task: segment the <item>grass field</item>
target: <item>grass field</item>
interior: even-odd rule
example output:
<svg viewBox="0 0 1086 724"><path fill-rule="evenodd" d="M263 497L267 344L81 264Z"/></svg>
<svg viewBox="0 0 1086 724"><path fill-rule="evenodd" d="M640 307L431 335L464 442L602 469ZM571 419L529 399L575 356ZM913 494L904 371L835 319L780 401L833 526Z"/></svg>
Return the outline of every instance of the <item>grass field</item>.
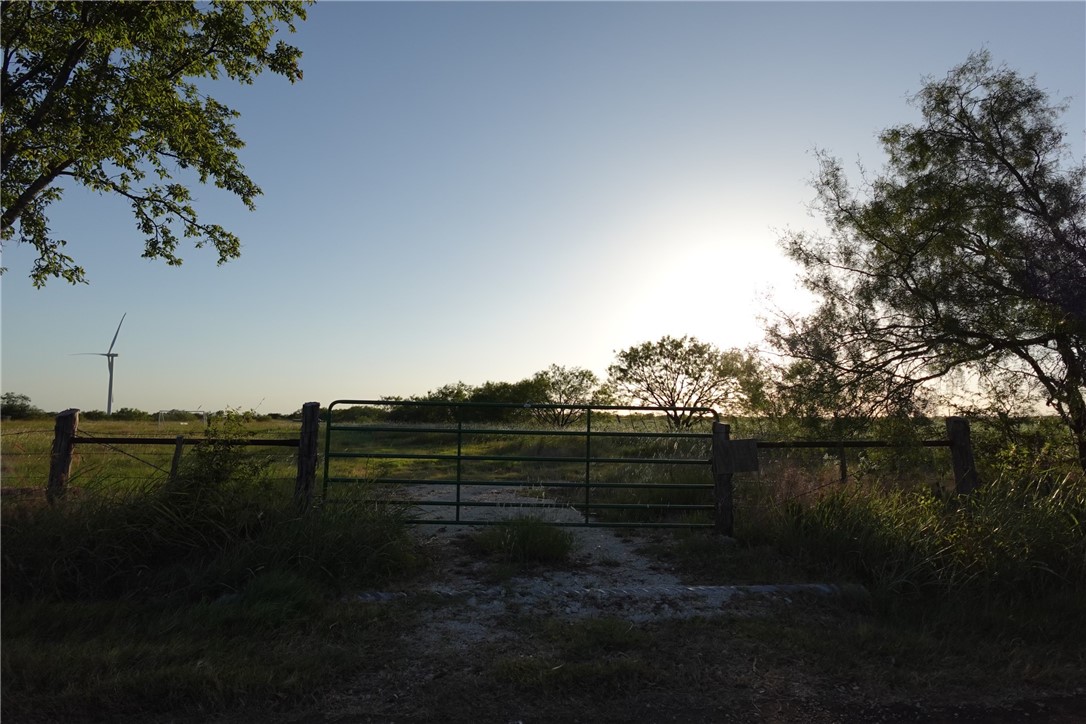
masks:
<svg viewBox="0 0 1086 724"><path fill-rule="evenodd" d="M98 444L80 441L75 448L70 483L74 487L137 487L157 479L165 480L169 472L175 445ZM54 433L52 420L47 419L4 421L0 430L0 489L44 489L48 478L50 454ZM187 442L195 443L205 438L206 429L202 422L152 421L79 421L78 437L169 437L184 436ZM290 448L273 447L257 448L248 448L245 453L266 462L268 478L283 481L293 481L296 471L296 452ZM298 439L300 423L283 420L241 420L230 433L239 437Z"/></svg>
<svg viewBox="0 0 1086 724"><path fill-rule="evenodd" d="M470 652L441 648L423 663L404 646L421 617L443 616L449 603L418 599L382 605L346 604L343 593L413 580L446 563L408 534L403 509L345 501L301 514L292 507L293 450L187 447L180 476L166 480L172 446L101 451L80 444L71 484L81 492L52 507L25 496L5 495L2 507L2 704L4 721L198 720L215 715L245 719L261 712L299 712L335 696L379 697L383 672L400 671L418 681L396 684L424 719L470 711L484 719L509 721L511 700L546 720L565 720L590 713L617 722L647 712L710 722L727 718L698 708L717 690L752 716L774 704L779 720L893 719L893 711L865 712L862 697L940 702L942 718L983 721L990 717L952 708L954 697L1063 696L1060 711L1074 711L1086 691L1086 481L1075 469L1061 466L1059 449L1029 440L986 450L984 486L970 499L939 495L933 482L945 474L942 450L895 456L883 452L850 461L850 480L840 484L836 456L802 451L768 458L760 473L737 476L737 543L725 546L712 534L676 532L644 539L644 551L692 584L817 581L860 582L872 596L862 608L798 607L763 620L724 617L632 627L620 621L511 620L517 639ZM46 420L3 424L3 488L43 490L53 427ZM565 540L525 523L522 532L497 530L473 549L522 564L542 558L565 566ZM88 435L203 436L191 426L89 421L81 431ZM293 422L247 422L222 431L236 439L296 435ZM472 441L474 451L539 449L494 437Z"/></svg>

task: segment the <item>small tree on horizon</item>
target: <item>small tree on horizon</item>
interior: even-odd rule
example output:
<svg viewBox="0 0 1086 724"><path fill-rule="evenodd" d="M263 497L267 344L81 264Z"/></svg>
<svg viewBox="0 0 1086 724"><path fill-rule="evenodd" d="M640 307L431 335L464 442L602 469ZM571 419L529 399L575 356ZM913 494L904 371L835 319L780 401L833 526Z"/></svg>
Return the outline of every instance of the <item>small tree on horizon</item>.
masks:
<svg viewBox="0 0 1086 724"><path fill-rule="evenodd" d="M533 376L543 393L543 399L538 401L553 405L570 405L571 407L548 408L536 410L534 415L545 423L558 427L567 427L579 419L583 413L575 407L596 404L607 404L610 400L610 391L592 371L578 367L566 367L554 364Z"/></svg>
<svg viewBox="0 0 1086 724"><path fill-rule="evenodd" d="M47 416L46 412L33 405L30 397L24 394L9 392L4 392L0 401L0 417L15 419L30 419Z"/></svg>
<svg viewBox="0 0 1086 724"><path fill-rule="evenodd" d="M618 398L631 403L664 408L670 425L675 429L689 428L698 418L695 412L675 408L710 408L731 414L746 412L762 389L758 381L759 366L754 352L731 349L723 351L689 336L678 338L666 336L655 342L646 342L616 353L616 362L608 368L609 382Z"/></svg>

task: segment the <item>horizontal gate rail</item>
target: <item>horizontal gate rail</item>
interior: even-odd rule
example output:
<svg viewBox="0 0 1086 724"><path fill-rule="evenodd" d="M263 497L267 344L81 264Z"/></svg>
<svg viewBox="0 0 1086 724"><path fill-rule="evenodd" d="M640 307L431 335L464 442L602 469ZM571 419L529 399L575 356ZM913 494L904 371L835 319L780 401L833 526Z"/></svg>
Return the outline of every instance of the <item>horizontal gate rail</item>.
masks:
<svg viewBox="0 0 1086 724"><path fill-rule="evenodd" d="M379 485L453 485L522 488L540 487L545 484L525 480L462 479L458 481L454 479L404 478L372 478L363 481ZM626 489L632 487L639 489L696 490L707 490L712 488L712 484L684 483L639 483L634 486L623 483L609 483L593 482L591 487L601 489ZM547 481L544 487L559 489L563 488L574 489L582 489L586 486L581 482ZM358 483L361 479L353 477L330 477L329 483Z"/></svg>
<svg viewBox="0 0 1086 724"><path fill-rule="evenodd" d="M712 527L713 487L710 450L711 432L663 429L623 430L592 428L603 414L609 423L663 424L663 413L674 412L703 417L706 423L717 420L717 414L710 408L675 408L626 406L369 400L337 400L329 405L325 444L324 498L331 503L330 487L361 486L369 491L366 501L409 506L412 510L453 509L453 515L442 517L412 517L411 522L424 523L484 525L500 521L478 515L469 517L464 511L502 508L511 510L576 509L580 522L555 522L572 526L673 527ZM471 499L481 489L522 489L528 497L541 492L563 499L502 501ZM531 426L533 414L555 409L576 414L577 429ZM626 519L607 514L624 511L663 518L671 514L703 513L706 522ZM552 479L509 478L521 465L555 466ZM680 467L696 474L698 466L704 470L705 483L653 478ZM405 475L358 474L357 463L404 467ZM380 411L367 417L385 417L362 423L340 420L346 409L360 407ZM675 452L679 441L703 441L702 454L684 458ZM624 465L638 470L637 480L615 480ZM518 423L504 428L487 422L487 417ZM638 444L658 447L644 456L635 455ZM435 413L444 418L440 423L417 418ZM661 502L640 502L644 494L655 494ZM397 414L417 417L401 422L388 422ZM705 503L684 500L703 492ZM620 449L604 451L604 441ZM419 468L429 468L429 476L419 475ZM583 440L582 451L569 449ZM658 449L671 443L668 452Z"/></svg>
<svg viewBox="0 0 1086 724"><path fill-rule="evenodd" d="M774 449L812 449L823 448L827 449L848 448L897 448L920 447L949 447L953 444L948 440L893 441L883 440L857 440L819 441L757 441L757 448Z"/></svg>
<svg viewBox="0 0 1086 724"><path fill-rule="evenodd" d="M402 459L406 460L459 461L479 462L490 461L574 463L586 461L584 456L525 456L430 454L404 453L356 453L342 452L333 454L335 458L352 459ZM708 461L685 458L646 458L640 457L600 458L592 457L591 463L604 463L662 465L704 465ZM704 435L705 439L709 439L710 435Z"/></svg>
<svg viewBox="0 0 1086 724"><path fill-rule="evenodd" d="M140 445L175 445L178 436L168 437L141 437L137 436L117 437L105 437L82 435L76 435L73 439L74 443L89 444L105 444L112 445L117 444ZM193 445L203 443L211 444L224 443L234 446L260 446L299 447L299 439L279 438L245 438L225 440L201 437L186 438L186 443Z"/></svg>

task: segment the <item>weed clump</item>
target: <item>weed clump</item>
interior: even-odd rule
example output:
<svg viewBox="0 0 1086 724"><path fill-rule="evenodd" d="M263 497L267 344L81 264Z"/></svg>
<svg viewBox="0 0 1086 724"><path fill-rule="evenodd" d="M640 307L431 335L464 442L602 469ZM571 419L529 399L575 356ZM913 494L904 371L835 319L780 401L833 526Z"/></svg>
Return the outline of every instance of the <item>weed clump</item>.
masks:
<svg viewBox="0 0 1086 724"><path fill-rule="evenodd" d="M1068 608L1060 603L1083 598L1086 590L1086 481L1074 473L1026 480L1008 475L987 483L969 496L941 497L929 490L885 491L857 485L837 489L814 500L796 501L764 512L754 526L756 538L771 541L784 552L865 584L888 611L923 611L925 616L942 615L955 619L1015 618L1025 627L1041 625L1040 615ZM1062 625L1063 632L1086 636L1086 618L1080 614Z"/></svg>
<svg viewBox="0 0 1086 724"><path fill-rule="evenodd" d="M524 568L539 564L548 565L559 564L567 561L573 548L574 538L570 532L536 518L519 517L486 527L474 537L474 543L480 550L504 563L511 564Z"/></svg>
<svg viewBox="0 0 1086 724"><path fill-rule="evenodd" d="M416 566L418 559L399 509L370 503L344 502L299 514L287 497L273 489L261 459L246 453L239 430L244 420L228 418L222 429L209 430L209 441L193 448L175 477L124 489L85 488L85 494L52 507L30 507L4 510L1 575L3 601L81 601L113 599L199 601L241 593L254 579L275 573L302 577L321 591L339 591L348 585L372 585Z"/></svg>

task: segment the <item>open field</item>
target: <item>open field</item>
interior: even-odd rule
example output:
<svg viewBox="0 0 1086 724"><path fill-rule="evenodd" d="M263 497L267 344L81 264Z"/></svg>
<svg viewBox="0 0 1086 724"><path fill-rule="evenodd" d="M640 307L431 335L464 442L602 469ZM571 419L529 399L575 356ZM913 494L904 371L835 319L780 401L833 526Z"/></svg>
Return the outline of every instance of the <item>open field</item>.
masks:
<svg viewBox="0 0 1086 724"><path fill-rule="evenodd" d="M70 485L78 489L85 485L123 488L144 485L150 480L165 479L169 472L175 445L153 445L95 444L82 442L76 445ZM50 452L54 433L52 419L4 421L0 430L0 489L44 489L48 478ZM187 442L195 443L204 438L206 428L202 422L154 421L91 421L80 419L78 433L79 437L185 437ZM251 448L246 452L268 462L268 477L285 482L293 480L296 473L296 452L289 448ZM299 423L283 420L253 420L245 422L231 434L251 437L297 439L300 429Z"/></svg>
<svg viewBox="0 0 1086 724"><path fill-rule="evenodd" d="M518 590L555 590L572 579L642 580L610 558L593 559L581 543L567 561L511 570L462 533L450 538L417 537L428 567L387 580L375 590L403 592L387 600L364 602L350 596L314 596L294 578L257 577L235 598L178 608L149 602L4 605L4 721L17 722L75 721L188 722L482 722L645 721L720 722L998 722L1043 721L1072 724L1086 711L1082 628L1063 628L1007 630L985 625L964 628L881 612L868 601L797 596L737 600L694 616L682 615L681 600L605 598L592 610L552 592L537 609ZM821 574L763 546L725 547L710 537L639 533L622 537L647 569L693 583L789 582Z"/></svg>
<svg viewBox="0 0 1086 724"><path fill-rule="evenodd" d="M841 485L835 457L810 454L772 458L757 475L737 476L736 542L706 532L575 530L572 549L546 528L482 529L403 525L403 509L341 501L300 516L289 504L295 468L279 449L197 453L194 447L174 485L144 463L86 464L76 494L54 508L6 496L0 512L3 525L3 721L247 722L600 721L808 722L869 721L1074 722L1086 714L1086 486L1080 474L1011 466L968 499L939 498L929 482L941 474L938 459L871 461ZM51 425L4 423L5 471L35 481L29 462L48 455ZM828 596L794 594L706 598L684 586L823 583L862 587L864 595ZM167 436L156 426L88 423L94 434ZM290 422L243 429L263 437L297 435ZM897 484L908 463L917 465L916 483ZM508 442L496 439L476 442L481 453Z"/></svg>

